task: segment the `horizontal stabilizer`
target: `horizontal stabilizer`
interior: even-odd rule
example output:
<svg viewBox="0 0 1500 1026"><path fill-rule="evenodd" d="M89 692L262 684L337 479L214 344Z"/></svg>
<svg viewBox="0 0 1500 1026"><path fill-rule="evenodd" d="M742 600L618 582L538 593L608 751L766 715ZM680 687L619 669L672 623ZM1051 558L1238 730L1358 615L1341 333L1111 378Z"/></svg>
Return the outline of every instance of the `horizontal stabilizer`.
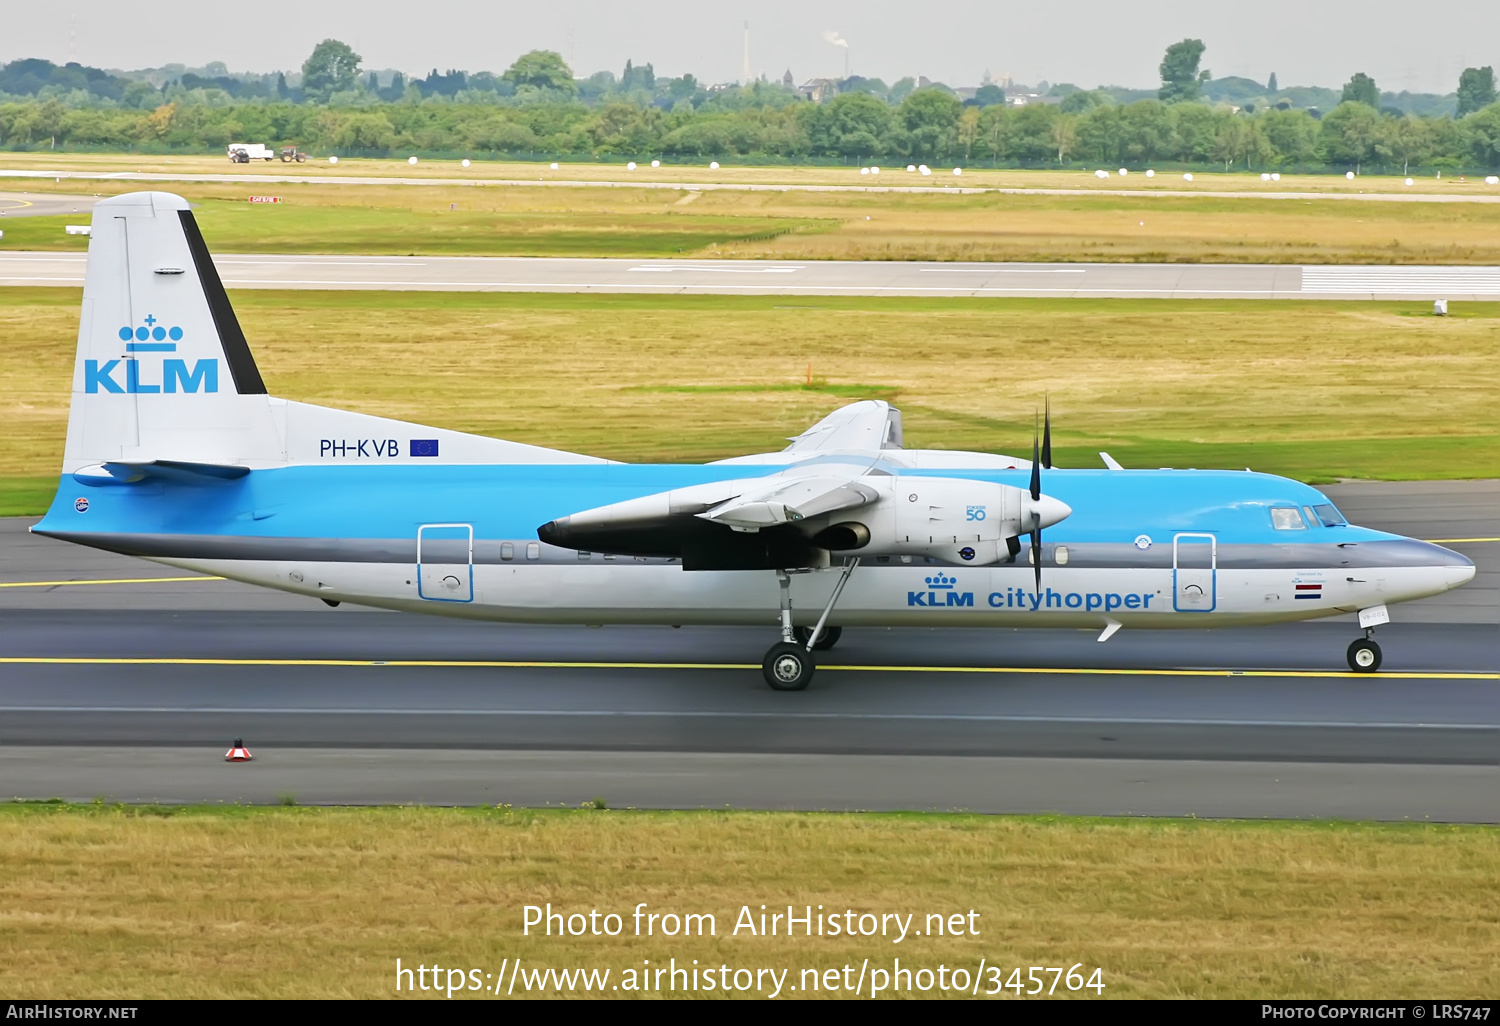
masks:
<svg viewBox="0 0 1500 1026"><path fill-rule="evenodd" d="M221 483L242 478L250 472L248 467L234 465L158 460L154 461L112 461L80 469L72 475L78 483L91 486L119 484L132 484L148 480L158 480L197 484Z"/></svg>

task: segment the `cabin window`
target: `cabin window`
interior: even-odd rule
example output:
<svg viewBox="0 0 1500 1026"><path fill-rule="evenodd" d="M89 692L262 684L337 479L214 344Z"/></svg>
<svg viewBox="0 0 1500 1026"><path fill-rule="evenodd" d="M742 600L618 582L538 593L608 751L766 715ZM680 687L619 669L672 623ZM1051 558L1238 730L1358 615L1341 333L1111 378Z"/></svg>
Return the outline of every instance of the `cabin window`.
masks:
<svg viewBox="0 0 1500 1026"><path fill-rule="evenodd" d="M533 542L527 544L526 551L526 558L529 560L538 560L540 557L540 547L539 543Z"/></svg>
<svg viewBox="0 0 1500 1026"><path fill-rule="evenodd" d="M591 560L591 551L579 550L577 553L577 559L580 561L587 561Z"/></svg>
<svg viewBox="0 0 1500 1026"><path fill-rule="evenodd" d="M1348 526L1348 522L1333 504L1320 504L1313 506L1313 512L1324 527Z"/></svg>
<svg viewBox="0 0 1500 1026"><path fill-rule="evenodd" d="M509 561L514 558L514 545L510 542L504 542L501 546L501 556L502 560Z"/></svg>
<svg viewBox="0 0 1500 1026"><path fill-rule="evenodd" d="M1070 557L1068 548L1063 545L1059 545L1054 548L1054 560L1056 564L1060 566L1068 563Z"/></svg>
<svg viewBox="0 0 1500 1026"><path fill-rule="evenodd" d="M1273 527L1277 530L1305 530L1307 526L1299 510L1294 507L1274 507L1270 510Z"/></svg>

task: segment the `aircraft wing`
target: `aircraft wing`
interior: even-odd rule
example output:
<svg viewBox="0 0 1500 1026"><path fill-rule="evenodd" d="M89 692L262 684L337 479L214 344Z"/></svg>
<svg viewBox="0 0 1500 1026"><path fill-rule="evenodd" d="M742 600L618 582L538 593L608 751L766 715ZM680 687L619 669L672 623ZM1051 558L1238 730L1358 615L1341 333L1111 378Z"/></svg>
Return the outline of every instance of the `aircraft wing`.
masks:
<svg viewBox="0 0 1500 1026"><path fill-rule="evenodd" d="M636 498L559 517L537 529L541 541L564 547L629 555L681 557L685 567L740 567L826 565L827 552L813 542L813 534L830 523L831 515L878 502L882 495L866 475L871 461L861 460L785 470L764 476L707 483Z"/></svg>
<svg viewBox="0 0 1500 1026"><path fill-rule="evenodd" d="M770 477L742 482L745 486L740 494L696 515L703 519L724 524L741 531L752 531L862 506L879 500L879 493L868 484L846 477L791 477L775 475Z"/></svg>
<svg viewBox="0 0 1500 1026"><path fill-rule="evenodd" d="M935 558L980 567L1016 557L1019 534L1056 523L1070 513L1065 503L998 482L924 474L921 453L900 452L900 413L881 401L866 401L838 410L796 438L784 452L720 461L717 465L763 466L771 473L703 483L571 513L538 527L539 540L559 547L624 556L680 559L686 570L752 570L828 567L834 552ZM1016 466L1009 457L945 453L939 465Z"/></svg>

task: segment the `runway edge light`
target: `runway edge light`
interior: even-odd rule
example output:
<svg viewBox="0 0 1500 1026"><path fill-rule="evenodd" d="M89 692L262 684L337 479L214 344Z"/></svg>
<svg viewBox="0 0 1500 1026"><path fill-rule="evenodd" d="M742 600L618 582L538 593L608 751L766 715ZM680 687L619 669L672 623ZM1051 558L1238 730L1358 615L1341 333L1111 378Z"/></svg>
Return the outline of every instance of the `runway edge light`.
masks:
<svg viewBox="0 0 1500 1026"><path fill-rule="evenodd" d="M225 754L225 762L247 762L253 759L252 755L244 745L243 738L235 738L231 749Z"/></svg>

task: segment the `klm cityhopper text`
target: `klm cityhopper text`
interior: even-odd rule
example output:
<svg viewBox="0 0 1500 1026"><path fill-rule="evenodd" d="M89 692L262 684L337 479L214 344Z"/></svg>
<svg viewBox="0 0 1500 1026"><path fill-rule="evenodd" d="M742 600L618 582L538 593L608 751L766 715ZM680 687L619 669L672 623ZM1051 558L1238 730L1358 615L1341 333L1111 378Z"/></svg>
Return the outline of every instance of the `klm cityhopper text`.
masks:
<svg viewBox="0 0 1500 1026"><path fill-rule="evenodd" d="M1046 609L1064 609L1085 611L1148 610L1155 593L1099 593L1059 592L1049 588L1040 594L1021 588L1009 588L989 593L987 603L990 608L1035 611ZM976 606L975 592L956 590L957 579L941 574L926 579L928 590L907 591L907 607L938 608L972 608Z"/></svg>

